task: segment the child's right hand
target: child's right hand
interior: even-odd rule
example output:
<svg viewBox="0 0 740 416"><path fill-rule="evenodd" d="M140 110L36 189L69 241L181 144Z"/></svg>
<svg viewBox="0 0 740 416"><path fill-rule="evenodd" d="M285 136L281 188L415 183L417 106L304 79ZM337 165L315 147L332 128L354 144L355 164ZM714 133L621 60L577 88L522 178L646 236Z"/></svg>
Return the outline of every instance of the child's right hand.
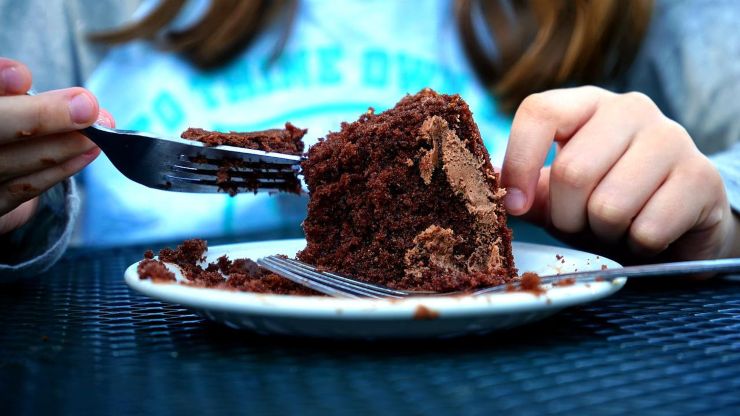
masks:
<svg viewBox="0 0 740 416"><path fill-rule="evenodd" d="M32 83L31 73L25 65L9 59L0 58L0 236L26 223L35 212L38 196L48 189L78 172L96 158L100 151L96 145L77 131L96 122L113 128L113 118L105 111L100 111L95 97L88 91L79 87L47 92L34 96L25 95Z"/></svg>
<svg viewBox="0 0 740 416"><path fill-rule="evenodd" d="M732 213L722 179L716 167L697 148L686 130L665 116L647 96L637 93L617 94L597 87L585 86L541 92L525 99L516 112L502 169L502 180L508 191L506 198L507 208L512 215L521 215L548 228L578 247L599 251L630 263L676 260L692 260L740 256L740 219ZM554 140L558 151L550 167L542 167Z"/></svg>

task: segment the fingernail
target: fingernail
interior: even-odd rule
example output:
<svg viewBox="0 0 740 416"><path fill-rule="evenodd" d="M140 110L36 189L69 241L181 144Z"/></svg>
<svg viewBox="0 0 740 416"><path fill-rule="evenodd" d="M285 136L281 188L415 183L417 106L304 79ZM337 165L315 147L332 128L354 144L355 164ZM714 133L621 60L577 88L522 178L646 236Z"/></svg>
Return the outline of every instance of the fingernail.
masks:
<svg viewBox="0 0 740 416"><path fill-rule="evenodd" d="M82 154L88 157L91 157L99 155L100 149L96 146L85 152Z"/></svg>
<svg viewBox="0 0 740 416"><path fill-rule="evenodd" d="M513 188L507 188L507 192L505 197L504 202L506 209L510 212L517 213L524 209L526 202L526 196L520 189L511 187Z"/></svg>
<svg viewBox="0 0 740 416"><path fill-rule="evenodd" d="M111 128L113 125L112 120L106 116L103 112L100 112L96 121L95 124L101 125L105 127Z"/></svg>
<svg viewBox="0 0 740 416"><path fill-rule="evenodd" d="M94 111L94 104L87 94L82 93L73 97L68 103L71 119L75 123L83 124L89 121L95 116Z"/></svg>
<svg viewBox="0 0 740 416"><path fill-rule="evenodd" d="M0 79L2 79L3 87L3 91L7 93L13 92L18 93L24 92L22 90L24 82L23 76L17 68L13 66L13 67L4 68L0 74Z"/></svg>

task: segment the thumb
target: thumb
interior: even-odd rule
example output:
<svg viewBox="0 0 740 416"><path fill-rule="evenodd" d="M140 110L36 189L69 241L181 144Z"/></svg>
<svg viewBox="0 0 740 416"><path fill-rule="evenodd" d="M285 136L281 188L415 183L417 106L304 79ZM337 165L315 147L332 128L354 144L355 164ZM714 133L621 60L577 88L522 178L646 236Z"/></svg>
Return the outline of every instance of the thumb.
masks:
<svg viewBox="0 0 740 416"><path fill-rule="evenodd" d="M601 100L606 96L615 94L602 89L587 86L577 88L552 90L530 95L521 103L514 116L502 168L502 182L507 191L505 202L508 212L515 215L523 214L530 210L539 174L554 141L563 145L593 116Z"/></svg>
<svg viewBox="0 0 740 416"><path fill-rule="evenodd" d="M547 228L550 224L549 196L550 190L549 186L550 180L550 167L545 167L540 170L538 181L535 188L533 198L533 202L530 209L519 217L524 220Z"/></svg>

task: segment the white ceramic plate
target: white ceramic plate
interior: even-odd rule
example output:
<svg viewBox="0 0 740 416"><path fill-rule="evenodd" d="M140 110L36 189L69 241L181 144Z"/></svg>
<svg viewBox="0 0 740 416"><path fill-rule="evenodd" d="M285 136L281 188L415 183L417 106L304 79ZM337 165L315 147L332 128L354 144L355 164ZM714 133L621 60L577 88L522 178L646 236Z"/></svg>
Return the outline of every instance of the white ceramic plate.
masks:
<svg viewBox="0 0 740 416"><path fill-rule="evenodd" d="M483 333L536 321L567 307L593 301L613 294L623 286L627 279L549 288L545 294L538 296L527 292L499 293L481 296L457 296L421 297L398 300L342 299L323 297L271 295L193 287L170 283L156 283L138 278L136 262L126 269L125 280L132 289L155 299L184 306L207 318L234 328L248 329L263 333L305 336L355 338L395 338L446 337L472 333ZM557 247L515 242L513 248L516 264L520 272L532 271L542 275L569 271L621 267L617 262L588 253ZM245 257L255 259L271 254L284 254L292 256L306 245L304 239L292 239L227 245L210 247L207 253L207 261L212 261L225 253L232 259Z"/></svg>

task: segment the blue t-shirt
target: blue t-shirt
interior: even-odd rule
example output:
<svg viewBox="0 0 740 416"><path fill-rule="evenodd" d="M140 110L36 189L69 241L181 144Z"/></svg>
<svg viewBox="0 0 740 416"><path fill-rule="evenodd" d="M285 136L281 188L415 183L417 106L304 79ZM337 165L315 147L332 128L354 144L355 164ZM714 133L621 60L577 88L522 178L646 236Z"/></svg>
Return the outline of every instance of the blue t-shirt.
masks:
<svg viewBox="0 0 740 416"><path fill-rule="evenodd" d="M269 59L273 52L279 27L266 32L247 50L226 66L211 72L200 71L173 54L159 51L147 43L139 42L126 45L112 51L89 81L88 86L116 119L119 128L148 131L164 135L176 136L189 127L228 131L246 131L282 127L287 120L308 131L304 141L310 146L330 131L338 131L341 121L354 121L371 106L379 112L392 106L405 95L429 86L441 93L459 93L470 105L495 166L501 166L511 119L497 111L495 102L476 78L459 39L451 2L444 0L367 1L359 0L337 2L309 0L301 2L289 40L278 60L270 66ZM102 154L84 173L85 203L80 224L79 243L91 245L106 245L261 232L298 227L305 216L306 198L290 195L240 194L232 198L224 194L186 194L149 189L127 179L116 170Z"/></svg>

